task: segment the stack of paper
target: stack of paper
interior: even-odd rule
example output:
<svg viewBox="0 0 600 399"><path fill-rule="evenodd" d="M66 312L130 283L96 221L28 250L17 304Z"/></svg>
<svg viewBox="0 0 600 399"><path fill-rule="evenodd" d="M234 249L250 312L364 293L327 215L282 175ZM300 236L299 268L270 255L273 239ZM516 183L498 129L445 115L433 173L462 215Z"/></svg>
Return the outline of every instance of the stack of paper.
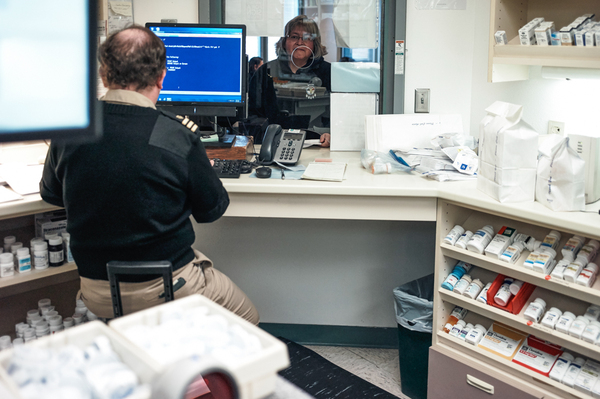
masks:
<svg viewBox="0 0 600 399"><path fill-rule="evenodd" d="M318 180L323 181L337 181L341 182L344 178L345 171L347 164L343 162L313 162L308 165L302 176L302 179Z"/></svg>
<svg viewBox="0 0 600 399"><path fill-rule="evenodd" d="M395 151L394 154L401 159L408 165L414 168L424 176L438 181L461 180L466 180L475 179L478 166L478 160L477 156L470 146L475 144L471 142L469 146L456 144L466 142L460 136L455 140L448 140L450 135L443 135L432 140L431 143L438 148L414 148L403 151Z"/></svg>
<svg viewBox="0 0 600 399"><path fill-rule="evenodd" d="M399 151L405 151L417 148L432 148L432 139L441 135L449 133L463 133L462 119L461 115L455 114L444 115L430 114L388 114L384 115L365 115L365 148L386 153L390 150Z"/></svg>

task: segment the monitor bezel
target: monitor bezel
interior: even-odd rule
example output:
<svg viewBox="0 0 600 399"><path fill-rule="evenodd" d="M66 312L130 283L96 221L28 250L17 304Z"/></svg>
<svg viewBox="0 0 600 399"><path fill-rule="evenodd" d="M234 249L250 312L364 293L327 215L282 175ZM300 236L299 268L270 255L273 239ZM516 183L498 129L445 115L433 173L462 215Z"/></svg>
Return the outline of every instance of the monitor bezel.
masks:
<svg viewBox="0 0 600 399"><path fill-rule="evenodd" d="M158 27L221 28L242 29L241 69L241 102L237 103L225 102L180 101L157 101L156 106L162 109L179 114L203 116L215 116L243 118L245 113L247 101L247 73L246 50L246 26L238 24L212 24L190 23L180 23L146 22L145 28Z"/></svg>
<svg viewBox="0 0 600 399"><path fill-rule="evenodd" d="M97 89L97 63L96 59L98 35L97 25L98 25L97 15L98 9L97 0L90 0L86 2L87 6L86 12L87 16L87 51L88 65L87 80L88 94L87 98L88 108L88 118L89 122L87 126L78 128L37 129L33 130L21 130L17 132L0 132L0 142L10 142L23 141L44 140L71 141L80 140L84 141L97 139L101 134L102 130L101 105L96 97ZM35 110L32 110L32 117L35 117Z"/></svg>

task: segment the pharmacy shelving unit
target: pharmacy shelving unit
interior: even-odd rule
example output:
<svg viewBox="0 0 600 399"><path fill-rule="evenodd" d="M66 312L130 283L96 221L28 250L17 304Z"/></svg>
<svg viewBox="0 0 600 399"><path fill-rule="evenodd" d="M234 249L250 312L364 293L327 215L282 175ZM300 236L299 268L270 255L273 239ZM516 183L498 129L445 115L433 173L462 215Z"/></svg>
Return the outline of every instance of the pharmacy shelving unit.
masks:
<svg viewBox="0 0 600 399"><path fill-rule="evenodd" d="M15 324L24 321L27 310L37 307L37 299L50 297L60 314L72 314L75 306L75 296L79 287L79 277L75 263L69 263L58 267L50 267L44 270L34 270L30 272L9 277L0 278L0 335L10 334L14 335ZM0 230L3 236L10 235L15 231L19 232L18 236L20 240L31 238L35 235L34 214L60 209L41 200L40 195L28 195L22 200L0 204Z"/></svg>
<svg viewBox="0 0 600 399"><path fill-rule="evenodd" d="M488 70L488 81L495 82L522 80L529 79L529 66L540 66L578 68L600 69L600 52L598 47L556 46L524 46L520 45L518 34L519 29L534 18L541 17L548 21L555 21L556 30L567 25L580 16L589 13L596 13L596 20L600 14L600 1L594 0L491 0L491 9ZM494 33L499 30L506 31L508 45L495 45Z"/></svg>
<svg viewBox="0 0 600 399"><path fill-rule="evenodd" d="M461 367L464 373L457 381L463 382L475 373L486 374L484 379L480 374L477 381L498 380L493 385L499 393L504 389L516 389L522 392L519 397L569 397L588 398L589 396L524 367L457 339L443 332L442 328L454 307L460 306L469 310L465 320L474 324L478 323L487 328L495 321L563 347L569 352L600 361L600 347L535 323L529 326L523 314L528 303L539 296L546 301L548 310L552 306L581 316L590 303L600 305L600 279L590 288L551 278L523 267L523 263L529 252L525 250L517 262L512 264L443 243L443 238L457 224L473 232L488 224L497 231L503 226L515 227L519 232L543 239L551 229L559 230L562 235L559 249L575 233L590 239L600 239L596 228L594 232L568 222L569 213L562 213L565 219L560 224L547 218L525 217L516 216L510 209L500 205L486 209L470 205L465 202L456 202L439 199L438 203L436 253L436 270L434 308L433 344L430 360L430 393L433 398L443 384L451 383L446 377L443 383L433 378L431 373L445 364L456 374ZM492 282L498 274L512 277L537 286L519 314L514 314L441 288L441 284L459 260L472 264L471 277L481 279L482 283ZM489 394L474 389L475 395L467 397L484 397ZM482 390L487 384L479 384ZM597 218L596 214L589 217Z"/></svg>

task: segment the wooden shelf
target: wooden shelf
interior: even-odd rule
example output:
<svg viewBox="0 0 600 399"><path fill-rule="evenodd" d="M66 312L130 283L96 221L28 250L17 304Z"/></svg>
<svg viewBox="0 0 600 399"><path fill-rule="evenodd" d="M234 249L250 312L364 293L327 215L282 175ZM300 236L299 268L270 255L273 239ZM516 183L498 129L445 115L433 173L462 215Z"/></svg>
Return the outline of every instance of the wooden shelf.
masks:
<svg viewBox="0 0 600 399"><path fill-rule="evenodd" d="M488 256L475 253L445 244L441 244L442 253L446 256L501 274L509 276L558 293L576 298L587 303L600 305L600 279L597 279L592 287L586 287L562 280L552 278L528 269L523 266L524 261L530 252L525 251L514 265L502 261L496 260Z"/></svg>
<svg viewBox="0 0 600 399"><path fill-rule="evenodd" d="M589 399L591 396L560 383L515 363L494 355L489 352L482 349L477 346L471 345L442 331L438 331L436 335L440 342L459 351L463 354L469 356L482 360L486 363L505 371L513 375L519 375L522 380L540 387L551 392L561 398L567 397L568 395L583 399Z"/></svg>
<svg viewBox="0 0 600 399"><path fill-rule="evenodd" d="M77 280L79 277L75 263L68 263L58 267L52 267L42 270L36 270L34 269L30 272L22 274L17 273L13 276L0 278L0 298L4 298L10 296L22 293L46 286L58 284L68 281Z"/></svg>
<svg viewBox="0 0 600 399"><path fill-rule="evenodd" d="M516 315L495 307L481 303L450 291L440 288L440 297L445 301L467 309L471 312L476 313L489 319L494 320L528 334L534 335L551 343L560 345L576 353L585 354L585 356L600 360L600 346L593 345L577 338L549 328L537 323L527 325L528 321L523 317L523 312L530 301L537 297L549 297L548 293L544 294L536 290L531 296L520 313ZM579 309L583 308L579 305Z"/></svg>
<svg viewBox="0 0 600 399"><path fill-rule="evenodd" d="M519 233L530 235L541 241L551 229L559 230L562 235L558 248L562 248L568 239L576 233L590 239L598 239L597 234L591 234L578 228L569 229L566 225L553 222L547 219L525 219L515 215L490 209L486 210L467 204L441 200L438 203L436 239L436 264L434 302L433 345L437 347L448 347L461 352L465 356L486 364L509 375L505 380L510 383L521 381L527 386L548 391L552 394L544 397L569 397L588 398L588 395L572 389L524 367L501 358L442 332L442 327L455 306L463 307L469 311L464 321L481 324L487 328L495 321L561 346L568 351L600 362L600 347L536 323L529 324L523 315L527 305L537 297L544 299L547 304L547 308L556 307L563 311L570 311L577 315L582 315L590 304L600 305L600 279L591 287L586 287L560 280L553 279L532 270L526 269L523 264L530 251L523 251L518 261L513 265L486 255L468 251L443 243L443 238L456 225L461 225L464 229L474 232L486 225L492 225L496 232L503 226L515 228ZM475 301L469 298L441 288L442 282L459 260L474 265L469 274L485 283L490 282L500 273L532 284L537 286L518 315L512 314L502 309ZM562 260L562 255L558 252L557 258Z"/></svg>
<svg viewBox="0 0 600 399"><path fill-rule="evenodd" d="M600 68L600 48L596 47L564 46L523 46L519 44L510 44L506 45L494 45L492 61L495 64L503 64L536 66L544 66L578 68L590 68L595 69Z"/></svg>
<svg viewBox="0 0 600 399"><path fill-rule="evenodd" d="M4 203L0 203L0 220L16 218L16 217L36 214L59 209L61 208L47 203L41 199L39 194L26 195L22 200L13 201Z"/></svg>

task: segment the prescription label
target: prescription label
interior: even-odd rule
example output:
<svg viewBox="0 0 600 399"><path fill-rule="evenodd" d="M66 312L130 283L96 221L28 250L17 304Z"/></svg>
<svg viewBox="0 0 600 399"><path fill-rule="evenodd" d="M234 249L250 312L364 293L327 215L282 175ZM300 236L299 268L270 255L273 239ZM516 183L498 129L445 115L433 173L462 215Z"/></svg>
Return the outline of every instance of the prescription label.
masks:
<svg viewBox="0 0 600 399"><path fill-rule="evenodd" d="M521 332L495 322L488 330L486 334L481 341L478 346L483 349L511 361L521 347L527 336L527 335Z"/></svg>

